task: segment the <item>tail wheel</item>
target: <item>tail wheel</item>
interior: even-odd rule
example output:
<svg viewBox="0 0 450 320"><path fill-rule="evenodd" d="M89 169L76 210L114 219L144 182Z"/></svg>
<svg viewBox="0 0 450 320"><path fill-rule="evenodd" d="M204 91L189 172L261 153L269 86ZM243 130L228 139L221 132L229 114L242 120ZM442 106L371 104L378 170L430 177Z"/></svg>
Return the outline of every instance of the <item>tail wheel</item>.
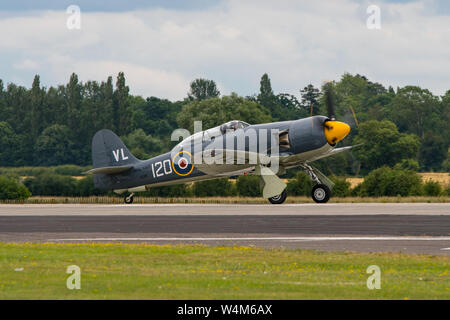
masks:
<svg viewBox="0 0 450 320"><path fill-rule="evenodd" d="M331 195L331 191L330 190L326 185L322 184L318 184L314 186L312 190L312 196L313 200L317 203L325 203L329 201Z"/></svg>
<svg viewBox="0 0 450 320"><path fill-rule="evenodd" d="M131 194L129 195L124 198L124 202L127 204L132 204L134 199L134 196L135 195Z"/></svg>
<svg viewBox="0 0 450 320"><path fill-rule="evenodd" d="M287 195L286 188L281 194L268 199L271 204L280 204L284 203L287 197Z"/></svg>

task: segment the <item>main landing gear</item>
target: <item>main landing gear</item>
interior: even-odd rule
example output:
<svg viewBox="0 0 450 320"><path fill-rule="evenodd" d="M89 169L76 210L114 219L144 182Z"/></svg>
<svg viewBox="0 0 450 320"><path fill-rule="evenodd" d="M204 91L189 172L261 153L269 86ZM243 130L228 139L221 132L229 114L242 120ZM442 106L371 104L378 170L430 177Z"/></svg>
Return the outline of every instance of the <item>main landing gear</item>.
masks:
<svg viewBox="0 0 450 320"><path fill-rule="evenodd" d="M280 204L284 203L287 197L287 193L286 188L281 194L268 199L271 204Z"/></svg>
<svg viewBox="0 0 450 320"><path fill-rule="evenodd" d="M304 164L303 166L306 172L307 172L311 179L315 184L312 190L312 196L313 200L317 203L324 203L328 202L331 196L331 191L329 187L321 182L319 178L314 171L312 167L307 164ZM325 176L323 179L328 180ZM322 175L321 173L319 172Z"/></svg>
<svg viewBox="0 0 450 320"><path fill-rule="evenodd" d="M128 195L124 198L124 202L127 204L132 204L134 199L134 193L132 193Z"/></svg>
<svg viewBox="0 0 450 320"><path fill-rule="evenodd" d="M317 203L326 203L330 199L331 193L330 189L325 185L323 184L317 184L313 187L312 192L312 196L313 200Z"/></svg>
<svg viewBox="0 0 450 320"><path fill-rule="evenodd" d="M311 179L315 184L312 190L312 199L317 203L327 203L331 196L331 188L333 187L334 183L321 172L305 163L302 166ZM269 198L268 199L271 204L281 204L285 202L287 195L286 188L282 193L276 196Z"/></svg>

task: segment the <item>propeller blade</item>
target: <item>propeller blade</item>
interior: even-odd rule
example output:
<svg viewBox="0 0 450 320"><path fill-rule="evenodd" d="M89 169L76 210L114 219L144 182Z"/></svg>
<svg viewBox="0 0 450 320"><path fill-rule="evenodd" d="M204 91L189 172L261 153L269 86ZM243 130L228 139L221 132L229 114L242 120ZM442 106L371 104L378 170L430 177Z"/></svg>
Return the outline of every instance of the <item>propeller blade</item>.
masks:
<svg viewBox="0 0 450 320"><path fill-rule="evenodd" d="M334 94L331 81L329 82L324 85L324 91L327 109L328 111L328 116L331 121L336 120L335 110L334 103Z"/></svg>

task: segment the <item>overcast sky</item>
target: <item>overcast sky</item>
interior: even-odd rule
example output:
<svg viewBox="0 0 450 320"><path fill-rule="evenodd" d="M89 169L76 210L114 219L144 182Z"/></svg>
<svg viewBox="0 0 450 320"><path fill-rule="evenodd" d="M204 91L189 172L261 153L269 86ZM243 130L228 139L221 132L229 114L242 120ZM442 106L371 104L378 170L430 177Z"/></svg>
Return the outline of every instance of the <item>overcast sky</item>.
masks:
<svg viewBox="0 0 450 320"><path fill-rule="evenodd" d="M319 1L249 0L222 0L218 1L196 0L118 1L66 0L2 0L0 6L0 78L7 83L12 82L30 87L34 74L40 74L43 86L53 86L66 83L71 73L76 72L81 80L105 80L107 76L124 71L132 94L163 97L173 100L185 98L190 80L200 77L215 79L223 95L235 92L243 96L258 92L260 76L264 73L269 73L275 93L284 92L298 95L300 89L310 83L319 87L324 80L338 80L344 72L365 74L370 80L393 86L419 85L440 96L450 89L450 0L390 1L323 0ZM381 30L369 30L366 25L367 9L373 3L381 8ZM81 8L81 29L69 30L66 25L69 15L66 10L73 3Z"/></svg>

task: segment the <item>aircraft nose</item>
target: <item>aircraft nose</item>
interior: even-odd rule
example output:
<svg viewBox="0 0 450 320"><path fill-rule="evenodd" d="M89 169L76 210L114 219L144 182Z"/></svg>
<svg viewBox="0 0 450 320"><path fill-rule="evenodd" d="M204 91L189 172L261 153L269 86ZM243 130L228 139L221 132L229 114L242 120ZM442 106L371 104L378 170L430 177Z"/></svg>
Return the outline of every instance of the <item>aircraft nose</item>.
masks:
<svg viewBox="0 0 450 320"><path fill-rule="evenodd" d="M326 139L327 140L329 144L334 145L338 142L345 138L349 133L350 131L350 126L347 124L342 122L336 121L326 121L324 125L324 131Z"/></svg>

